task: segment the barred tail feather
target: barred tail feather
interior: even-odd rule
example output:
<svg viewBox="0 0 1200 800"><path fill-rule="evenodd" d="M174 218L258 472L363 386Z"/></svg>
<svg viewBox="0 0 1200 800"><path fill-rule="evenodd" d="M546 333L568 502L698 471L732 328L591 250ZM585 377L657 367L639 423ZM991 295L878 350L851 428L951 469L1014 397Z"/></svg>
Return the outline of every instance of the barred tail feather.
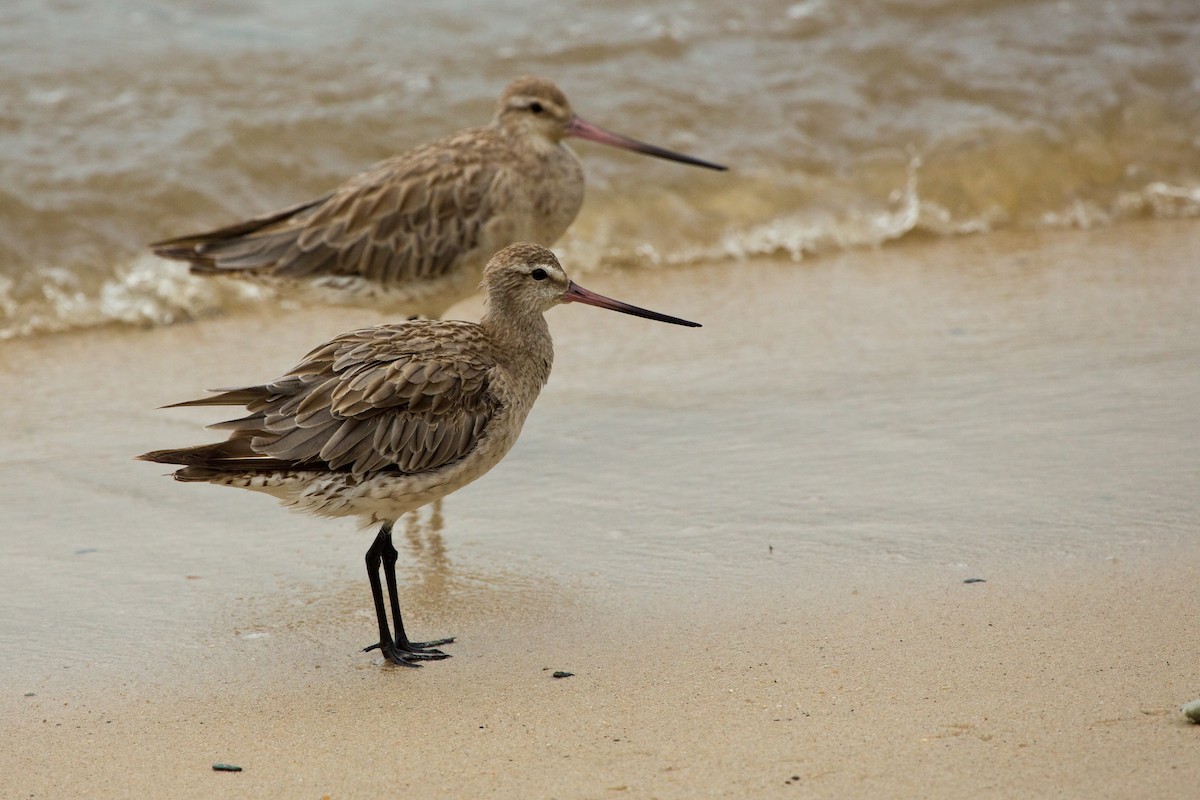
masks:
<svg viewBox="0 0 1200 800"><path fill-rule="evenodd" d="M265 400L273 396L274 390L268 386L248 386L242 387L226 388L207 390L213 394L192 400L169 404L161 408L172 408L198 406L247 406L251 403Z"/></svg>
<svg viewBox="0 0 1200 800"><path fill-rule="evenodd" d="M274 229L278 225L286 226L291 219L318 206L326 200L327 196L304 202L273 213L207 232L152 243L149 248L159 257L189 262L193 273L206 274L267 269L293 244L296 233L286 228Z"/></svg>
<svg viewBox="0 0 1200 800"><path fill-rule="evenodd" d="M137 456L139 460L183 466L174 473L175 479L183 482L208 481L235 473L304 469L298 465L256 453L250 448L250 436L246 435L212 444L175 449L156 450Z"/></svg>

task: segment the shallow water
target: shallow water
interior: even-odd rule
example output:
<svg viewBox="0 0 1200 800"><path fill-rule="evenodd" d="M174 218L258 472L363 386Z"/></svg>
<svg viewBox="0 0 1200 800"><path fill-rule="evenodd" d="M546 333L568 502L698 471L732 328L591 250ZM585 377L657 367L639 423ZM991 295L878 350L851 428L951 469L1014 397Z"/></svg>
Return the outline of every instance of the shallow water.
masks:
<svg viewBox="0 0 1200 800"><path fill-rule="evenodd" d="M1002 0L966 4L934 0L681 3L447 3L398 6L378 0L161 4L122 0L102 4L12 0L0 14L0 339L121 321L159 324L229 308L246 294L187 277L180 268L143 255L146 242L213 226L315 196L387 155L462 127L486 123L500 88L515 75L533 72L558 80L583 116L614 129L733 165L731 174L713 174L580 144L590 183L588 204L559 247L576 273L614 264L643 268L731 255L800 255L889 242L918 231L941 235L1009 228L1093 227L1128 218L1194 216L1200 211L1200 93L1200 7L1190 0L1116 0L1102 3Z"/></svg>

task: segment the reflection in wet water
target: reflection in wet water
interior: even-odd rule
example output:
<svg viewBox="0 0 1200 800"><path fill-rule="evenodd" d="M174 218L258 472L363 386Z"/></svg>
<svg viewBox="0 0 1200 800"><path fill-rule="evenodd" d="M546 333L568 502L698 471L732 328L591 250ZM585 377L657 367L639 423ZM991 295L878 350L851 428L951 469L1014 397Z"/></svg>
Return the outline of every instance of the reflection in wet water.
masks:
<svg viewBox="0 0 1200 800"><path fill-rule="evenodd" d="M464 546L464 535L472 524L458 515L448 520L440 500L406 515L394 530L394 541L401 553L397 569L399 598L409 632L417 638L444 635L480 637L498 635L498 631L523 627L549 614L570 613L581 601L577 591L568 588L554 577L510 563L493 562ZM286 591L239 599L227 607L225 619L216 626L214 634L219 639L232 629L240 636L276 638L285 631L291 640L302 630L301 640L357 657L357 647L369 644L375 621L368 584L358 558L340 580L291 584ZM373 656L362 660L367 666L376 660Z"/></svg>
<svg viewBox="0 0 1200 800"><path fill-rule="evenodd" d="M406 515L403 533L407 541L409 553L416 563L417 582L414 589L419 590L422 597L436 603L445 600L452 573L452 566L447 553L443 531L445 524L442 499L438 499L429 505Z"/></svg>

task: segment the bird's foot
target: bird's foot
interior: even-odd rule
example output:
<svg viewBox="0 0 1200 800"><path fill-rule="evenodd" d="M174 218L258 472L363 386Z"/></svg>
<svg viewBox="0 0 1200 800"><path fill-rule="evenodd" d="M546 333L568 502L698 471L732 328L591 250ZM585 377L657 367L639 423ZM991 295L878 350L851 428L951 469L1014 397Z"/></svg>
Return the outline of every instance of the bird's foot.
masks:
<svg viewBox="0 0 1200 800"><path fill-rule="evenodd" d="M453 643L454 637L424 642L399 642L389 641L382 643L376 643L363 649L365 653L378 648L384 656L392 663L402 666L418 667L423 665L417 662L428 660L442 660L451 656L435 648L439 645Z"/></svg>
<svg viewBox="0 0 1200 800"><path fill-rule="evenodd" d="M420 650L427 650L438 647L442 645L451 644L455 642L455 637L444 638L422 642L409 642L408 647Z"/></svg>

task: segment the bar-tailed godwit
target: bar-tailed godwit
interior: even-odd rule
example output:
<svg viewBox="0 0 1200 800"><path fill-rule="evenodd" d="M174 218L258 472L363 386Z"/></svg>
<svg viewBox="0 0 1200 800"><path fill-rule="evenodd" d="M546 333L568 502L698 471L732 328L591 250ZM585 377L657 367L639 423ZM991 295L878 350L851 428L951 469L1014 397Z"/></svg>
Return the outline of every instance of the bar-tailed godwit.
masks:
<svg viewBox="0 0 1200 800"><path fill-rule="evenodd" d="M216 395L176 405L246 406L247 416L212 426L232 432L219 443L144 453L140 459L183 466L173 474L177 480L247 488L273 495L286 506L322 516L353 516L380 530L365 556L379 629L377 646L392 663L417 666L421 660L447 657L437 647L453 640L410 642L402 622L397 594L392 526L399 517L460 488L493 468L515 443L531 407L550 374L553 352L544 312L561 303L579 302L668 323L698 327L695 323L640 308L590 292L570 281L552 253L534 244L522 243L507 247L488 261L483 280L487 306L480 322L414 320L344 333L309 353L296 368L263 385L218 390ZM389 630L379 573L381 567L387 584L394 634Z"/></svg>
<svg viewBox="0 0 1200 800"><path fill-rule="evenodd" d="M574 113L564 93L550 80L527 76L511 82L501 94L491 125L462 131L378 163L323 197L217 230L151 244L159 256L190 262L193 274L238 276L265 282L282 291L338 304L378 307L390 313L436 317L475 290L488 256L518 240L552 246L575 219L585 194L582 164L564 140L572 136L719 171L725 167L621 136L587 122Z"/></svg>

